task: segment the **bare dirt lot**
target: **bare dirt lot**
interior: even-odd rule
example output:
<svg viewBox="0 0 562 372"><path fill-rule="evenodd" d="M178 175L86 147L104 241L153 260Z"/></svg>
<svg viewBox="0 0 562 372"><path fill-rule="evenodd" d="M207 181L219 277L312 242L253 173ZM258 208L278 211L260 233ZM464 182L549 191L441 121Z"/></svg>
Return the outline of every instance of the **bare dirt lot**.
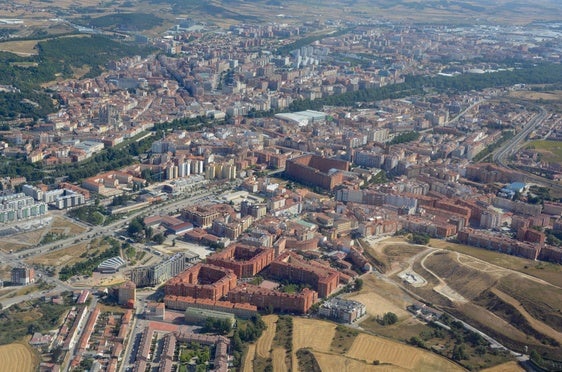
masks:
<svg viewBox="0 0 562 372"><path fill-rule="evenodd" d="M46 224L42 228L31 231L16 234L2 237L0 240L0 249L6 252L13 250L14 252L31 247L36 246L41 243L41 242L48 233L57 234L63 236L72 236L83 232L87 229L84 226L77 224L71 220L61 216L55 216L43 223Z"/></svg>
<svg viewBox="0 0 562 372"><path fill-rule="evenodd" d="M372 316L381 316L387 312L394 312L400 319L408 316L406 308L410 303L408 298L401 289L394 285L378 279L372 274L362 275L363 283L363 287L360 292L347 295L343 297L362 302L366 307L367 313Z"/></svg>

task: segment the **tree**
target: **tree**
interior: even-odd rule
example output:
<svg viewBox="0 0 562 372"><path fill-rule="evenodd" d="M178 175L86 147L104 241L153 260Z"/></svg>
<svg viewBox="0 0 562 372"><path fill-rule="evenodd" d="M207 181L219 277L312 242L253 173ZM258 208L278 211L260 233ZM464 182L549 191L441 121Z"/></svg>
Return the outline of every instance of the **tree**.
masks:
<svg viewBox="0 0 562 372"><path fill-rule="evenodd" d="M128 227L127 230L127 234L131 237L137 239L142 239L144 230L145 228L144 223L141 218L137 217L130 222Z"/></svg>
<svg viewBox="0 0 562 372"><path fill-rule="evenodd" d="M162 244L165 240L165 236L163 234L159 233L152 237L152 240L157 244Z"/></svg>
<svg viewBox="0 0 562 372"><path fill-rule="evenodd" d="M530 353L530 360L539 365L542 365L543 361L542 357L541 356L536 350L532 350Z"/></svg>
<svg viewBox="0 0 562 372"><path fill-rule="evenodd" d="M395 324L398 320L398 318L396 314L392 312L388 312L384 314L381 320L379 320L379 323L383 325L390 325Z"/></svg>
<svg viewBox="0 0 562 372"><path fill-rule="evenodd" d="M412 336L409 341L410 344L418 347L425 348L426 346L424 342L420 337L416 336Z"/></svg>
<svg viewBox="0 0 562 372"><path fill-rule="evenodd" d="M411 238L412 243L422 245L426 245L429 243L430 239L430 238L427 234L423 234L413 233L412 236L412 240Z"/></svg>
<svg viewBox="0 0 562 372"><path fill-rule="evenodd" d="M458 361L465 359L468 359L468 356L465 350L464 345L460 344L461 345L455 345L454 349L453 350L452 359Z"/></svg>
<svg viewBox="0 0 562 372"><path fill-rule="evenodd" d="M363 288L363 279L359 278L357 278L355 282L355 288L358 292L359 291Z"/></svg>

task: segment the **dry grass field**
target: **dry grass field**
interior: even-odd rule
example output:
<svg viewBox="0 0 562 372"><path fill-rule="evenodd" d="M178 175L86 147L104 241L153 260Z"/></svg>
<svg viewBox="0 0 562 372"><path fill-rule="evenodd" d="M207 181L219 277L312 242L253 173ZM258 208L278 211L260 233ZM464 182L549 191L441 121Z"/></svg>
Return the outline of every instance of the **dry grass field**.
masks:
<svg viewBox="0 0 562 372"><path fill-rule="evenodd" d="M562 306L562 288L549 282L557 282L561 279L554 276L559 269L545 264L544 272L541 276L549 281L529 274L529 267L543 264L483 250L475 251L484 254L477 258L460 253L460 251L469 251L469 247L455 246L453 250L436 251L424 260L424 266L433 273L444 283L471 302L465 303L453 303L443 296L424 288L409 288L426 300L444 307L451 313L490 334L506 346L518 351L523 351L525 345L535 349L550 358L560 358L560 340L562 336L562 316L558 311ZM425 277L428 272L417 261L413 268ZM443 247L451 249L449 243L445 243ZM490 260L485 260L483 255L489 256ZM521 272L515 271L520 266Z"/></svg>
<svg viewBox="0 0 562 372"><path fill-rule="evenodd" d="M562 100L562 91L541 92L527 91L514 91L510 92L510 96L520 99L532 100L557 101Z"/></svg>
<svg viewBox="0 0 562 372"><path fill-rule="evenodd" d="M262 317L267 327L261 335L256 344L256 355L257 355L263 358L269 358L273 339L275 335L276 327L276 323L278 319L277 315L270 315Z"/></svg>
<svg viewBox="0 0 562 372"><path fill-rule="evenodd" d="M450 250L461 253L468 256L461 256L461 261L472 262L470 265L479 270L489 273L498 272L503 268L538 278L557 286L562 287L562 266L545 262L539 262L531 260L465 245L452 243L436 239L432 239L429 244L433 247Z"/></svg>
<svg viewBox="0 0 562 372"><path fill-rule="evenodd" d="M486 369L482 370L482 372L522 372L526 370L520 366L517 362L513 361Z"/></svg>
<svg viewBox="0 0 562 372"><path fill-rule="evenodd" d="M256 344L250 344L246 355L244 361L242 369L242 372L252 372L253 368L253 361L255 357L256 348Z"/></svg>
<svg viewBox="0 0 562 372"><path fill-rule="evenodd" d="M12 250L15 252L29 247L38 245L46 234L51 233L62 234L68 237L84 232L86 228L73 222L72 220L60 216L56 216L50 220L50 224L36 230L3 237L0 241L0 249L6 252Z"/></svg>
<svg viewBox="0 0 562 372"><path fill-rule="evenodd" d="M63 217L58 216L54 218L54 219L51 225L51 232L63 233L66 235L71 236L79 234L87 230L82 226L75 223L71 220Z"/></svg>
<svg viewBox="0 0 562 372"><path fill-rule="evenodd" d="M21 343L14 343L12 344L0 346L0 372L30 372L35 371L39 362L37 357L29 347Z"/></svg>
<svg viewBox="0 0 562 372"><path fill-rule="evenodd" d="M336 324L329 322L304 318L299 318L295 317L293 320L293 351L295 352L299 349L309 347L315 350L329 352L332 340L336 332Z"/></svg>
<svg viewBox="0 0 562 372"><path fill-rule="evenodd" d="M22 56L27 56L34 55L38 54L38 50L35 48L37 44L37 40L22 40L20 41L12 41L4 42L0 43L0 51L4 52L8 52Z"/></svg>
<svg viewBox="0 0 562 372"><path fill-rule="evenodd" d="M364 360L368 363L378 360L382 363L388 363L408 370L417 371L450 371L463 370L460 366L442 357L424 350L366 334L359 334L351 347L346 356L360 360Z"/></svg>
<svg viewBox="0 0 562 372"><path fill-rule="evenodd" d="M42 228L37 230L32 231L8 236L4 237L0 240L0 249L6 252L13 250L14 252L39 244L44 234L50 230L47 228Z"/></svg>
<svg viewBox="0 0 562 372"><path fill-rule="evenodd" d="M368 364L363 361L356 360L345 356L325 353L314 351L313 353L320 367L323 372L393 372L408 371L408 369L401 368L397 366L385 365L380 365L376 366L372 364Z"/></svg>
<svg viewBox="0 0 562 372"><path fill-rule="evenodd" d="M273 371L278 372L285 372L288 370L285 361L286 355L286 351L284 348L280 347L274 347L271 354L272 359Z"/></svg>
<svg viewBox="0 0 562 372"><path fill-rule="evenodd" d="M544 323L536 319L530 314L527 311L521 304L519 301L505 293L496 288L490 290L503 301L511 305L529 322L531 326L539 332L547 336L552 338L558 342L558 343L562 344L562 333L553 329Z"/></svg>
<svg viewBox="0 0 562 372"><path fill-rule="evenodd" d="M416 348L386 339L361 333L351 338L351 348L347 350L336 350L332 348L334 338L338 333L336 329L337 325L326 321L297 317L293 317L293 337L292 344L293 354L291 360L292 367L286 364L286 350L279 346L273 346L270 340L274 337L276 316L267 316L263 319L268 325L268 329L273 329L273 334L263 334L256 345L251 345L243 363L243 372L252 371L254 366L254 360L264 360L271 357L273 370L277 371L298 370L298 361L296 357L296 351L302 348L307 348L313 353L323 371L407 371L427 371L431 370L448 371L463 370L459 366L438 355L422 349ZM373 364L373 360L379 360L381 364L377 366ZM350 329L354 332L358 331Z"/></svg>
<svg viewBox="0 0 562 372"><path fill-rule="evenodd" d="M411 302L400 288L387 282L379 280L372 274L362 275L363 283L363 288L357 293L353 293L348 295L344 295L343 297L361 302L366 306L367 313L373 316L382 315L386 312L394 312L400 319L408 316L406 308Z"/></svg>
<svg viewBox="0 0 562 372"><path fill-rule="evenodd" d="M43 264L41 265L60 267L78 262L83 258L79 256L88 251L88 243L84 242L79 244L73 245L67 248L62 249L52 252L48 252L41 255L37 255L26 261L27 263L32 264Z"/></svg>

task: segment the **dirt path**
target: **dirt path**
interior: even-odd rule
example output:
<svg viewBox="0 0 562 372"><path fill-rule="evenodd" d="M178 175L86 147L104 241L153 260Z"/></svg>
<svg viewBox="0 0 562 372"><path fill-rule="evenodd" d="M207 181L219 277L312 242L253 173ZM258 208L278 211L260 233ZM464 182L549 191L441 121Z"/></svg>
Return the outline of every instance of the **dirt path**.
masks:
<svg viewBox="0 0 562 372"><path fill-rule="evenodd" d="M463 296L447 285L447 284L442 278L437 275L432 271L425 266L425 260L436 252L443 251L440 249L436 250L433 250L426 255L420 262L421 267L432 275L438 280L440 284L434 287L433 290L452 301L456 303L467 303L468 301Z"/></svg>
<svg viewBox="0 0 562 372"><path fill-rule="evenodd" d="M523 316L530 324L534 329L541 333L554 339L558 342L562 344L562 333L558 332L542 322L538 320L528 313L522 305L516 299L501 291L493 287L491 291L503 301L515 307Z"/></svg>
<svg viewBox="0 0 562 372"><path fill-rule="evenodd" d="M522 272L503 267L490 263L469 255L458 252L456 252L457 258L457 262L463 265L488 273L501 273L506 275L509 274L516 274L524 278L528 279L537 283L550 286L562 290L562 287L556 285L534 276L523 273ZM485 270L481 267L477 267L471 264L477 263L485 267L489 267L491 269ZM469 258L473 261L470 262L464 262L460 257ZM492 269L495 271L488 271Z"/></svg>
<svg viewBox="0 0 562 372"><path fill-rule="evenodd" d="M397 267L393 267L386 275L390 277L401 271L412 271L413 269L413 263L419 259L421 257L425 255L431 254L435 249L436 248L426 247L428 248L418 253L411 257L406 261L404 262L408 265L405 269L398 265Z"/></svg>

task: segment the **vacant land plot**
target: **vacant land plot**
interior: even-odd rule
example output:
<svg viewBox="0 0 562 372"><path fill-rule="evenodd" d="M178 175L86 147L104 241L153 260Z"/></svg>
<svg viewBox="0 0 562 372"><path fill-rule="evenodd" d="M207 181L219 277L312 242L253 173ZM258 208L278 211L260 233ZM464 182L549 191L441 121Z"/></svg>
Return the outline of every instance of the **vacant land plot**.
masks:
<svg viewBox="0 0 562 372"><path fill-rule="evenodd" d="M533 148L538 152L542 154L542 160L549 162L556 163L562 163L562 141L553 141L539 140L530 142L525 146Z"/></svg>
<svg viewBox="0 0 562 372"><path fill-rule="evenodd" d="M47 228L42 228L36 230L3 237L0 241L0 249L6 252L12 251L16 252L23 249L39 244L44 234L50 230Z"/></svg>
<svg viewBox="0 0 562 372"><path fill-rule="evenodd" d="M555 330L538 320L531 316L521 304L521 303L514 298L499 290L495 288L491 291L503 301L509 304L515 308L530 324L534 329L543 334L550 337L555 340L560 344L562 344L562 333Z"/></svg>
<svg viewBox="0 0 562 372"><path fill-rule="evenodd" d="M278 319L277 315L269 315L262 318L267 327L263 332L261 336L258 340L256 344L256 354L263 358L269 358L273 339L275 335L276 323Z"/></svg>
<svg viewBox="0 0 562 372"><path fill-rule="evenodd" d="M280 347L275 347L272 351L272 359L273 371L278 372L286 372L288 369L286 363L286 351L284 348Z"/></svg>
<svg viewBox="0 0 562 372"><path fill-rule="evenodd" d="M562 99L562 91L541 92L525 91L515 91L510 93L511 96L522 99L535 100L554 101L558 101Z"/></svg>
<svg viewBox="0 0 562 372"><path fill-rule="evenodd" d="M88 250L88 243L84 242L79 244L73 245L67 248L66 248L36 256L26 261L27 263L32 264L41 264L47 266L51 266L60 267L78 262L78 261L82 260L81 255L85 254Z"/></svg>
<svg viewBox="0 0 562 372"><path fill-rule="evenodd" d="M407 317L408 315L406 308L411 302L400 288L394 285L378 279L372 274L362 275L363 283L363 287L360 292L344 296L346 298L358 301L366 305L367 313L373 316L382 315L386 312L393 312L400 318Z"/></svg>
<svg viewBox="0 0 562 372"><path fill-rule="evenodd" d="M20 343L15 343L7 345L0 346L0 372L14 372L12 371L30 372L35 370L38 363L38 359L34 353L25 345Z"/></svg>
<svg viewBox="0 0 562 372"><path fill-rule="evenodd" d="M251 372L253 369L253 362L255 355L256 349L256 345L254 344L250 344L243 364L242 372Z"/></svg>
<svg viewBox="0 0 562 372"><path fill-rule="evenodd" d="M383 372L408 371L406 369L390 365L380 365L376 366L371 363L368 363L340 355L334 354L329 354L316 351L312 351L320 367L323 372L344 372L348 371L375 372Z"/></svg>
<svg viewBox="0 0 562 372"><path fill-rule="evenodd" d="M68 236L73 236L85 232L86 228L73 222L69 219L57 216L54 219L51 226L51 232L58 232L63 233Z"/></svg>
<svg viewBox="0 0 562 372"><path fill-rule="evenodd" d="M412 317L402 320L395 324L391 325L381 325L374 316L367 319L361 322L361 327L366 330L373 332L378 335L403 342L408 342L413 337L419 336L421 332L432 332L431 328L415 318Z"/></svg>
<svg viewBox="0 0 562 372"><path fill-rule="evenodd" d="M478 259L480 261L474 260L467 260L467 258L461 256L460 261L484 272L493 273L498 271L498 268L492 265L519 272L541 279L557 286L562 287L562 266L545 262L539 262L496 252L460 244L451 243L446 241L432 239L430 243L433 247L455 251Z"/></svg>
<svg viewBox="0 0 562 372"><path fill-rule="evenodd" d="M338 325L330 346L331 351L340 354L345 354L351 347L354 342L356 337L359 333L356 329L354 329L340 325Z"/></svg>
<svg viewBox="0 0 562 372"><path fill-rule="evenodd" d="M336 332L336 326L334 323L304 318L293 318L293 350L295 353L298 349L309 347L315 350L324 351L329 351L332 340Z"/></svg>
<svg viewBox="0 0 562 372"><path fill-rule="evenodd" d="M520 303L531 316L543 322L557 331L562 333L562 315L559 310L562 309L562 289L542 284L521 277L516 274L510 274L500 280L497 287L498 289L519 301Z"/></svg>
<svg viewBox="0 0 562 372"><path fill-rule="evenodd" d="M20 41L12 41L4 42L0 43L0 51L13 53L22 56L27 56L34 55L38 54L38 50L35 48L37 44L37 40L24 40Z"/></svg>
<svg viewBox="0 0 562 372"><path fill-rule="evenodd" d="M378 359L381 363L389 363L406 369L420 371L448 371L463 370L461 367L446 359L421 349L405 345L374 336L363 334L359 334L346 356L360 360L371 362Z"/></svg>

